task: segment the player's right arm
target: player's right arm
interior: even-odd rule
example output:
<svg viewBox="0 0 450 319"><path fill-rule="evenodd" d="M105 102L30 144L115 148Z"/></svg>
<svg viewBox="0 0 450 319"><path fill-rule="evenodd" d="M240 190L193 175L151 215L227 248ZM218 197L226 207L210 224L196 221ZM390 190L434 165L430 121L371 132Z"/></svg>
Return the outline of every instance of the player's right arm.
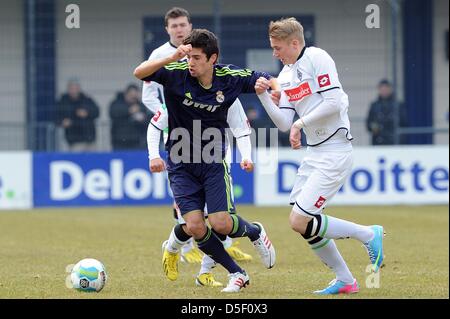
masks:
<svg viewBox="0 0 450 319"><path fill-rule="evenodd" d="M147 82L143 82L142 93L142 101L145 106L154 114L158 111L162 104L159 98L159 87L161 87L159 84L153 81L145 81Z"/></svg>
<svg viewBox="0 0 450 319"><path fill-rule="evenodd" d="M164 160L160 157L159 148L160 139L161 133L168 125L168 117L167 110L162 106L155 114L151 120L148 127L147 132L147 141L149 160L149 168L152 173L161 172L165 170L166 166Z"/></svg>
<svg viewBox="0 0 450 319"><path fill-rule="evenodd" d="M260 77L255 84L255 89L256 93L267 113L274 123L281 131L286 132L291 128L295 114L295 109L288 101L284 92L281 92L280 100L278 106L274 103L271 96L267 90L271 88L271 84L270 81L263 77Z"/></svg>
<svg viewBox="0 0 450 319"><path fill-rule="evenodd" d="M233 135L236 139L237 146L241 155L241 162L240 164L241 168L247 172L253 171L254 165L252 159L252 152L250 134L251 136L251 128L247 117L243 109L243 107L239 99L236 99L235 101L228 110L227 121Z"/></svg>
<svg viewBox="0 0 450 319"><path fill-rule="evenodd" d="M149 77L165 66L170 63L176 62L184 57L189 54L193 47L189 44L190 45L180 45L175 52L171 55L167 57L159 59L151 60L147 60L141 63L134 71L134 76L139 79L144 81L151 80Z"/></svg>
<svg viewBox="0 0 450 319"><path fill-rule="evenodd" d="M160 156L159 151L159 143L160 139L161 131L152 125L149 125L147 132L147 143L149 155L149 167L151 172L154 173L161 172L165 170L165 163Z"/></svg>
<svg viewBox="0 0 450 319"><path fill-rule="evenodd" d="M162 103L159 97L160 93L162 94L163 87L159 84L154 81L144 81L142 88L142 101L145 106L154 114L162 107ZM162 56L158 50L154 50L151 54L147 60L154 60Z"/></svg>

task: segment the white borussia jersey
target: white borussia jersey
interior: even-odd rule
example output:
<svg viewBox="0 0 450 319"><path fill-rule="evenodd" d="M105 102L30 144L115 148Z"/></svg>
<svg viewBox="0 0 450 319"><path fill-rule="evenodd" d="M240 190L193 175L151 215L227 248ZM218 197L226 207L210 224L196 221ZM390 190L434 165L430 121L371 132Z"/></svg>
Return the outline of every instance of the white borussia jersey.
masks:
<svg viewBox="0 0 450 319"><path fill-rule="evenodd" d="M160 108L162 103L164 103L163 87L161 84L154 82L144 82L142 90L142 101L147 108L155 115ZM169 42L166 42L165 44L159 47L152 52L148 59L148 60L152 60L166 57L174 53L177 48ZM160 101L159 97L162 99Z"/></svg>
<svg viewBox="0 0 450 319"><path fill-rule="evenodd" d="M281 87L281 96L279 106L281 108L289 108L295 110L300 117L307 115L319 106L324 99L320 93L330 90L338 90L340 107L340 112L325 118L303 128L309 146L317 146L323 144L348 144L351 139L349 118L347 113L349 104L347 94L343 91L342 86L339 80L335 64L333 60L327 52L319 48L313 47L308 47L303 50L298 60L293 65L285 65L278 77L278 81Z"/></svg>

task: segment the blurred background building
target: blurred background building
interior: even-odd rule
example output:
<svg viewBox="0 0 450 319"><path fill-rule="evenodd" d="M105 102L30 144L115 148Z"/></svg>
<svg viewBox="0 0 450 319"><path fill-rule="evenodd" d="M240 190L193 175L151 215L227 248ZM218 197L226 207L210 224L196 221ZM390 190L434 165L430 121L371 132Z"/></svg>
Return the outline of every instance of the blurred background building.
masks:
<svg viewBox="0 0 450 319"><path fill-rule="evenodd" d="M0 150L30 150L39 151L70 150L58 119L58 100L66 92L68 80L77 78L83 90L98 104L99 116L95 120L96 131L95 150L104 151L111 150L111 120L108 108L118 92L131 83L142 85L133 78L133 70L154 49L169 39L164 28L164 13L173 6L181 6L190 11L194 27L206 27L217 33L221 41L221 62L262 70L277 74L282 67L271 55L267 34L268 22L281 17L296 16L305 27L307 44L320 47L329 52L336 62L341 82L350 99L350 116L355 145L369 145L373 139L366 124L370 106L378 97L377 86L381 79L388 79L393 86L395 105L402 104L405 110L405 121L393 116L396 135L394 143L421 144L448 144L449 80L448 43L448 0L381 0L331 0L309 1L303 0L257 1L219 0L161 1L139 0L76 0L80 13L80 28L69 28L66 22L71 13L68 7L74 0L1 0L0 5ZM379 7L379 28L369 28L366 22L372 11L365 11L371 3ZM242 103L261 116L266 116L254 95L242 96Z"/></svg>

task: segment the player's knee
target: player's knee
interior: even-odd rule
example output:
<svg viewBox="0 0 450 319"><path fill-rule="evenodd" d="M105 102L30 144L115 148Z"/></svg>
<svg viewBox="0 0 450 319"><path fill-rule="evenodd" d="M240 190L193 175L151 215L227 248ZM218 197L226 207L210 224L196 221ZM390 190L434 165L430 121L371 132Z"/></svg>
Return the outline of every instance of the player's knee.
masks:
<svg viewBox="0 0 450 319"><path fill-rule="evenodd" d="M214 231L220 234L227 235L231 232L233 225L232 220L229 214L227 213L218 213L210 214L208 218L212 228L214 229Z"/></svg>
<svg viewBox="0 0 450 319"><path fill-rule="evenodd" d="M213 229L220 234L226 235L230 233L232 228L230 223L226 220L218 220L217 222L216 220L212 226Z"/></svg>
<svg viewBox="0 0 450 319"><path fill-rule="evenodd" d="M289 218L289 221L291 229L303 235L305 233L308 221L307 217L302 216L294 212L291 212L291 214Z"/></svg>
<svg viewBox="0 0 450 319"><path fill-rule="evenodd" d="M321 226L322 220L322 218L320 214L318 214L311 218L307 218L309 219L306 223L306 224L301 225L304 227L300 233L303 237L307 240L318 235Z"/></svg>
<svg viewBox="0 0 450 319"><path fill-rule="evenodd" d="M181 226L184 232L188 235L192 237L193 235L189 230L186 224L185 224L181 225Z"/></svg>
<svg viewBox="0 0 450 319"><path fill-rule="evenodd" d="M187 232L191 234L195 238L199 238L203 236L206 230L206 224L203 222L205 221L193 221L186 224Z"/></svg>

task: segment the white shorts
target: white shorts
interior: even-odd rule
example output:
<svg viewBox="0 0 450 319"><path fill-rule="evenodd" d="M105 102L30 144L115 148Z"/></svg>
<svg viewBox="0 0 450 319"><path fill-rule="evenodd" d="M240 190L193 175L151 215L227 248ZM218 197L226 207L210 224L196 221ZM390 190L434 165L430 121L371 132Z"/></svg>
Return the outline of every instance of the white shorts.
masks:
<svg viewBox="0 0 450 319"><path fill-rule="evenodd" d="M310 217L312 215L320 214L324 208L343 185L347 177L350 174L353 162L353 158L352 151L318 151L309 149L304 157L298 170L294 185L290 195L290 204L293 205L293 210L302 215Z"/></svg>

